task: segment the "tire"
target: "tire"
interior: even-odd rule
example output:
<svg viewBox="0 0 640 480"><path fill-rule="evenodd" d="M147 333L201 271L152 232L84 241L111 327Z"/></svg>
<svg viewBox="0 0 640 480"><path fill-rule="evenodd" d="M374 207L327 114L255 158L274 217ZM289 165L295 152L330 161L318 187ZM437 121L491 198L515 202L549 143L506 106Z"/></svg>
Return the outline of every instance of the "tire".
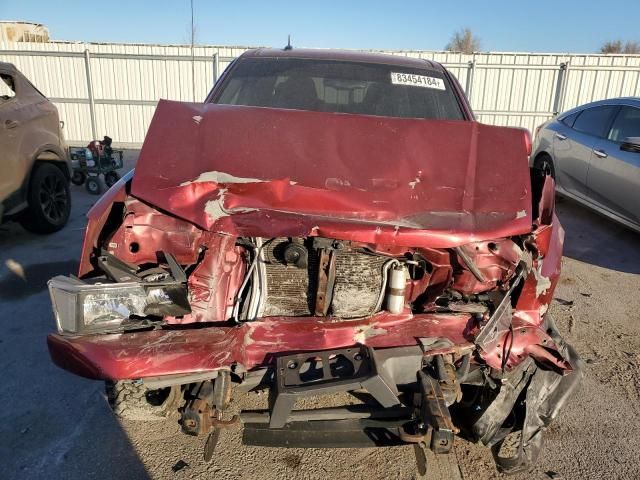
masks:
<svg viewBox="0 0 640 480"><path fill-rule="evenodd" d="M114 382L106 381L105 390L108 402L115 415L122 419L140 421L156 421L164 419L177 410L181 399L181 390L179 385L155 390L151 390L141 384L122 381Z"/></svg>
<svg viewBox="0 0 640 480"><path fill-rule="evenodd" d="M105 183L109 188L113 186L120 178L119 174L115 171L111 171L106 173L105 172L104 177Z"/></svg>
<svg viewBox="0 0 640 480"><path fill-rule="evenodd" d="M86 178L85 187L87 192L93 195L100 195L103 190L103 184L99 176L90 176Z"/></svg>
<svg viewBox="0 0 640 480"><path fill-rule="evenodd" d="M59 168L49 163L36 164L31 177L27 194L28 208L19 216L19 221L26 230L39 234L49 234L60 230L65 226L69 218L71 210L71 195L68 180Z"/></svg>
<svg viewBox="0 0 640 480"><path fill-rule="evenodd" d="M534 164L534 168L538 169L541 171L546 171L556 182L557 187L557 180L555 172L555 167L552 159L550 155L543 153L538 156L535 160ZM555 199L556 204L564 202L564 197L556 190Z"/></svg>
<svg viewBox="0 0 640 480"><path fill-rule="evenodd" d="M556 176L555 175L555 170L552 158L546 153L540 155L536 158L534 163L534 167L542 171L546 171L555 180Z"/></svg>
<svg viewBox="0 0 640 480"><path fill-rule="evenodd" d="M86 174L80 171L74 171L72 176L71 179L71 183L78 186L82 185L85 182L86 178Z"/></svg>

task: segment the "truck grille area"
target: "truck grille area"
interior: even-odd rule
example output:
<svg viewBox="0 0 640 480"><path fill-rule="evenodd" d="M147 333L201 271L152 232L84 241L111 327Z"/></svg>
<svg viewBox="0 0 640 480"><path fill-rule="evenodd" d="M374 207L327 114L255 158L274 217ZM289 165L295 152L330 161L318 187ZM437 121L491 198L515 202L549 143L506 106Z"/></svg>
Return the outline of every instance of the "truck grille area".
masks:
<svg viewBox="0 0 640 480"><path fill-rule="evenodd" d="M314 248L310 239L275 238L264 247L264 257L267 287L263 305L262 316L311 316L315 314L321 249ZM329 315L345 319L366 316L375 313L378 300L383 284L383 266L388 259L380 256L371 255L345 247L331 252L335 257L335 280L332 290L327 296L331 298L328 311ZM303 267L287 262L285 255L286 249L293 241L305 249L308 255L307 264Z"/></svg>

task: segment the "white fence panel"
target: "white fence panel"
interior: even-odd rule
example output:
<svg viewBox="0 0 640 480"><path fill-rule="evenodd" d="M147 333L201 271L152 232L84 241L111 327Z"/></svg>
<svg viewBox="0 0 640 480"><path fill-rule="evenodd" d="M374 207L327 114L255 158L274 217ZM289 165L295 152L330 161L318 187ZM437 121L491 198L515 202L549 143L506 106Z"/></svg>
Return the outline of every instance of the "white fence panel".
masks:
<svg viewBox="0 0 640 480"><path fill-rule="evenodd" d="M56 104L65 123L65 133L70 143L83 144L95 136L110 135L119 145L141 145L159 98L187 101L202 101L217 78L232 60L250 47L204 46L192 49L187 46L67 43L60 42L38 43L0 43L0 61L12 62L29 77L36 86ZM442 63L455 75L467 93L478 119L484 123L521 127L533 130L555 113L595 100L620 96L640 96L640 56L626 55L586 55L519 53L479 53L472 55L450 52L418 51L378 51L382 53L428 59Z"/></svg>

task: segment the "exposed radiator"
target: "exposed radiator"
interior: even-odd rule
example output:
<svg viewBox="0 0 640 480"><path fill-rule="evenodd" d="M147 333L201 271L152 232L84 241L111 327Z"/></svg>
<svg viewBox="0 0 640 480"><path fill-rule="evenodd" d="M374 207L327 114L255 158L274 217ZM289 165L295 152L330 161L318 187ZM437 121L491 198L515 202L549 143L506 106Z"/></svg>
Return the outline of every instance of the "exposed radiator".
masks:
<svg viewBox="0 0 640 480"><path fill-rule="evenodd" d="M294 265L287 265L284 259L284 249L291 241L286 238L277 238L264 247L264 254L267 286L262 316L307 316L314 315L318 275L319 251L312 248L308 240L305 244L308 254L308 267L301 269ZM341 318L354 318L373 314L382 286L382 270L387 258L367 254L348 249L335 251L336 259L335 282L329 315Z"/></svg>

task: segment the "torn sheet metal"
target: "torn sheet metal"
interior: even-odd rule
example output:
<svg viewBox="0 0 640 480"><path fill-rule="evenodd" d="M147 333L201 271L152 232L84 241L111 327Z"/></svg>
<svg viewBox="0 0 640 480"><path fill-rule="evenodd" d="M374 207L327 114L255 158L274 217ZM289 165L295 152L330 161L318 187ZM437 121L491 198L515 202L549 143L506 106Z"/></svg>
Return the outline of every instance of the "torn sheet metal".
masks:
<svg viewBox="0 0 640 480"><path fill-rule="evenodd" d="M417 120L237 106L160 101L141 152L132 186L132 195L208 230L236 235L269 236L303 236L314 232L314 225L321 227L312 234L368 242L386 242L398 245L448 247L479 240L528 233L532 222L532 205L525 147L520 130L489 126L467 121Z"/></svg>
<svg viewBox="0 0 640 480"><path fill-rule="evenodd" d="M561 354L573 367L572 375L565 375L531 359L527 359L503 379L496 397L474 422L470 429L473 441L480 441L491 448L498 470L503 473L511 474L526 470L534 464L542 448L544 432L578 388L584 375L584 364L574 349L563 341L558 332L552 317L547 314L543 325ZM517 448L508 456L501 452L501 448L508 435L514 433L520 433ZM520 397L525 402L517 402Z"/></svg>

